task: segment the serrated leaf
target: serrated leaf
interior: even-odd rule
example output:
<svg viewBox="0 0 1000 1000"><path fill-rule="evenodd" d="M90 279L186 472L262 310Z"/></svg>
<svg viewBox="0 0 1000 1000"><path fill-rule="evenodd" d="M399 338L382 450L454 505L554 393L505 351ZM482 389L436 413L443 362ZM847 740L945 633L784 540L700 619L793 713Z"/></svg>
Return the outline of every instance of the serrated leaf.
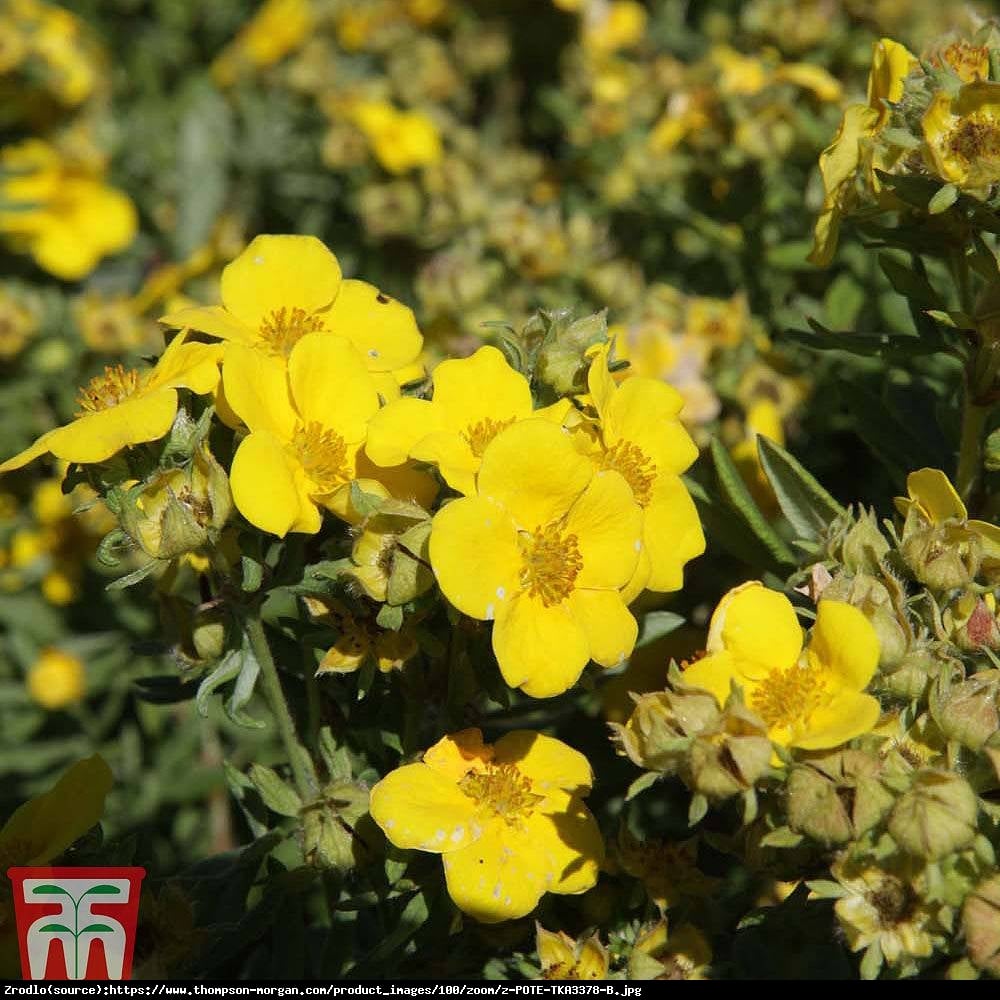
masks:
<svg viewBox="0 0 1000 1000"><path fill-rule="evenodd" d="M757 445L759 460L784 514L801 539L816 540L822 535L830 521L843 514L843 508L801 464L788 452L762 435L757 436Z"/></svg>
<svg viewBox="0 0 1000 1000"><path fill-rule="evenodd" d="M752 497L727 450L717 438L712 438L711 451L720 490L727 503L740 517L753 534L764 546L777 562L788 565L795 565L797 561L788 546L773 529Z"/></svg>

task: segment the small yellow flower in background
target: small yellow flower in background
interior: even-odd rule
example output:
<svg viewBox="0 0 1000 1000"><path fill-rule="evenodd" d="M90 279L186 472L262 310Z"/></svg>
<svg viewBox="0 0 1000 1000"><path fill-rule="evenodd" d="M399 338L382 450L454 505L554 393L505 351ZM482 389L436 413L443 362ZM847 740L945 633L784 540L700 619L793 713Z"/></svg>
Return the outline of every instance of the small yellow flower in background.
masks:
<svg viewBox="0 0 1000 1000"><path fill-rule="evenodd" d="M0 361L10 360L18 355L38 329L38 318L35 312L21 302L5 288L0 287Z"/></svg>
<svg viewBox="0 0 1000 1000"><path fill-rule="evenodd" d="M639 377L628 378L618 386L608 369L609 343L596 351L588 375L589 395L600 419L596 442L579 433L574 440L589 451L597 468L616 471L624 478L643 513L642 541L635 571L625 589L626 603L645 589L661 592L677 591L683 584L683 566L705 550L705 540L695 506L680 476L698 457L698 449L678 418L684 401L678 392L661 381Z"/></svg>
<svg viewBox="0 0 1000 1000"><path fill-rule="evenodd" d="M770 72L764 61L756 57L743 54L726 45L717 45L712 48L708 56L718 71L718 88L722 94L751 96L762 90L769 82Z"/></svg>
<svg viewBox="0 0 1000 1000"><path fill-rule="evenodd" d="M596 933L579 943L565 933L548 931L536 922L536 947L541 967L542 978L556 980L603 980L608 976L609 954Z"/></svg>
<svg viewBox="0 0 1000 1000"><path fill-rule="evenodd" d="M433 165L439 162L443 155L441 136L435 123L426 115L418 111L400 111L387 102L377 101L359 101L351 107L348 117L364 134L377 160L390 173L400 175L416 168Z"/></svg>
<svg viewBox="0 0 1000 1000"><path fill-rule="evenodd" d="M532 415L533 403L528 380L509 366L500 351L485 345L468 358L444 360L433 371L433 396L431 401L407 397L391 402L376 415L369 428L367 454L377 465L396 466L410 458L438 466L444 480L453 488L466 495L474 494L476 477L486 448L503 429ZM560 414L569 407L555 407L555 413Z"/></svg>
<svg viewBox="0 0 1000 1000"><path fill-rule="evenodd" d="M79 595L79 588L76 578L80 573L56 568L45 574L40 583L41 592L46 601L56 607L64 607L76 600Z"/></svg>
<svg viewBox="0 0 1000 1000"><path fill-rule="evenodd" d="M303 601L311 617L319 623L329 626L337 632L337 638L324 655L316 671L317 675L356 672L371 658L380 672L385 673L400 669L418 652L418 645L406 625L398 632L381 629L373 620L354 615L344 603L332 598L305 596Z"/></svg>
<svg viewBox="0 0 1000 1000"><path fill-rule="evenodd" d="M235 83L244 69L270 67L298 48L310 33L314 19L310 0L265 0L251 19L245 24L236 37L213 62L210 73L220 86L230 86Z"/></svg>
<svg viewBox="0 0 1000 1000"><path fill-rule="evenodd" d="M59 278L70 281L81 279L90 273L104 256L124 250L132 241L137 229L136 211L130 199L123 193L106 185L101 177L85 172L63 158L54 147L41 140L31 139L0 151L0 170L4 175L0 183L0 204L11 206L0 210L0 231L15 248L31 254L38 266Z"/></svg>
<svg viewBox="0 0 1000 1000"><path fill-rule="evenodd" d="M963 85L955 97L944 91L937 93L923 116L922 125L931 167L941 179L969 191L983 191L1000 179L1000 82L976 82Z"/></svg>
<svg viewBox="0 0 1000 1000"><path fill-rule="evenodd" d="M38 484L34 491L32 498L32 511L37 521L44 526L51 526L71 515L72 511L72 504L68 495L64 494L62 487L62 477L45 480Z"/></svg>
<svg viewBox="0 0 1000 1000"><path fill-rule="evenodd" d="M742 688L747 707L763 720L773 743L808 750L836 747L875 728L880 717L879 700L863 692L874 675L879 657L879 642L873 627L858 609L840 602L820 601L809 645L803 652L802 631L791 603L783 594L766 589L759 581L752 581L733 589L722 598L712 617L706 645L707 655L689 666L683 673L684 684L709 691L723 706L734 682Z"/></svg>
<svg viewBox="0 0 1000 1000"><path fill-rule="evenodd" d="M898 497L893 500L899 513L909 520L914 517L928 526L936 527L955 521L981 539L991 559L1000 560L1000 526L988 522L968 518L968 512L957 491L943 471L927 467L910 473L907 478L908 497Z"/></svg>
<svg viewBox="0 0 1000 1000"><path fill-rule="evenodd" d="M389 774L371 790L370 814L394 846L442 854L448 893L462 911L487 924L521 917L533 911L544 893L579 894L594 886L605 849L596 821L582 801L594 781L587 758L560 741L525 729L506 734L493 745L483 744L481 730L469 729L444 738L424 754L423 762L404 766Z"/></svg>
<svg viewBox="0 0 1000 1000"><path fill-rule="evenodd" d="M649 980L705 980L713 955L710 944L702 932L688 923L669 933L667 919L662 919L637 937L628 968L630 979Z"/></svg>
<svg viewBox="0 0 1000 1000"><path fill-rule="evenodd" d="M644 36L648 20L646 9L636 0L612 0L608 3L597 3L584 7L583 43L586 48L596 55L608 54L635 46Z"/></svg>
<svg viewBox="0 0 1000 1000"><path fill-rule="evenodd" d="M772 79L777 82L787 82L811 92L818 100L829 103L839 102L843 94L843 88L839 81L825 69L813 63L798 62L782 64L775 69Z"/></svg>
<svg viewBox="0 0 1000 1000"><path fill-rule="evenodd" d="M380 406L375 383L354 346L343 337L313 332L298 339L288 358L287 370L243 343L229 345L223 375L226 400L249 429L231 464L232 497L239 511L258 528L282 537L290 531L316 533L321 527L321 506L351 520L350 485L356 479L358 454L364 444L368 422ZM366 492L387 494L376 482L361 483Z"/></svg>
<svg viewBox="0 0 1000 1000"><path fill-rule="evenodd" d="M72 303L72 313L83 340L90 350L101 353L123 353L133 350L149 339L149 330L134 307L131 299L126 296L105 297L97 293L87 292Z"/></svg>
<svg viewBox="0 0 1000 1000"><path fill-rule="evenodd" d="M312 332L332 333L349 340L360 354L368 371L377 377L379 391L388 399L400 394L394 372L405 371L407 378L422 349L423 340L411 310L366 282L353 279L343 280L338 260L321 241L312 236L258 235L221 273L221 306L185 308L168 314L160 321L171 327L188 327L236 344L243 344L284 363L299 339Z"/></svg>
<svg viewBox="0 0 1000 1000"><path fill-rule="evenodd" d="M834 141L820 154L819 167L823 180L825 194L823 207L815 226L813 248L809 258L812 263L823 266L830 263L837 245L841 218L852 194L855 176L862 165L863 146L879 134L888 122L890 111L887 105L898 102L903 96L906 77L918 63L916 57L904 46L888 38L882 38L874 45L872 65L868 81L868 100L866 104L854 104L847 108ZM880 185L874 168L888 169L894 160L878 155L868 165L868 180L876 194Z"/></svg>
<svg viewBox="0 0 1000 1000"><path fill-rule="evenodd" d="M637 625L619 591L634 575L641 547L642 514L625 479L616 470L595 471L591 462L578 452L563 429L543 419L529 419L508 427L486 448L478 476L477 493L445 505L434 518L430 541L430 561L444 596L461 612L479 620L494 620L493 649L506 682L534 697L552 697L572 687L590 659L610 668L629 656L637 635Z"/></svg>
<svg viewBox="0 0 1000 1000"><path fill-rule="evenodd" d="M648 837L639 841L623 823L616 844L616 858L625 872L641 881L650 899L663 912L687 899L707 899L718 884L718 880L705 875L697 866L698 850L698 838L691 838L685 841L670 841Z"/></svg>
<svg viewBox="0 0 1000 1000"><path fill-rule="evenodd" d="M79 392L78 401L81 408L75 420L63 427L46 432L33 445L0 465L0 474L19 468L46 452L66 461L90 464L104 461L125 447L161 439L169 431L178 410L178 388L186 388L198 394L212 392L219 378L218 363L221 348L217 346L186 342L183 334L176 336L155 366L146 373L120 366L108 367Z"/></svg>
<svg viewBox="0 0 1000 1000"><path fill-rule="evenodd" d="M762 436L782 447L786 443L780 410L773 399L763 397L753 401L747 410L744 431L745 437L731 449L731 455L756 502L766 510L771 511L777 507L773 490L760 462L757 445L757 436Z"/></svg>
<svg viewBox="0 0 1000 1000"><path fill-rule="evenodd" d="M28 691L35 702L50 711L58 711L82 700L86 692L86 677L83 663L75 656L61 650L51 648L43 651L28 672L27 679Z"/></svg>
<svg viewBox="0 0 1000 1000"><path fill-rule="evenodd" d="M703 338L714 348L737 347L745 338L750 327L750 314L745 294L739 293L728 299L719 299L704 297L694 297L690 299L686 310L685 323L687 331L696 338Z"/></svg>

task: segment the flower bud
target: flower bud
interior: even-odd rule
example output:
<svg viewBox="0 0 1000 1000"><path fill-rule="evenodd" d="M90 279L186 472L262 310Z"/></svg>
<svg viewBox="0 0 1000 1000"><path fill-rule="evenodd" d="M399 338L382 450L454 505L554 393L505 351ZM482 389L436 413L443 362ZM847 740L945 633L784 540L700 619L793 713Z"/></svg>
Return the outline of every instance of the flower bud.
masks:
<svg viewBox="0 0 1000 1000"><path fill-rule="evenodd" d="M368 815L369 791L361 785L341 781L330 784L324 789L320 799L304 807L301 812L303 845L303 853L307 861L315 867L347 873L365 862L368 851L365 843L355 831Z"/></svg>
<svg viewBox="0 0 1000 1000"><path fill-rule="evenodd" d="M750 789L768 769L773 751L765 726L761 720L738 702L731 700L712 729L704 732L694 739L689 752L684 780L695 791L712 800L720 800Z"/></svg>
<svg viewBox="0 0 1000 1000"><path fill-rule="evenodd" d="M536 367L536 377L558 397L567 396L580 392L584 387L589 366L588 349L607 340L607 315L603 312L572 321L568 311L558 311L542 315L542 323L546 328Z"/></svg>
<svg viewBox="0 0 1000 1000"><path fill-rule="evenodd" d="M226 647L227 627L230 618L223 606L207 605L195 610L192 618L191 635L192 645L200 660L205 661L212 661L221 657Z"/></svg>
<svg viewBox="0 0 1000 1000"><path fill-rule="evenodd" d="M928 860L940 858L970 844L975 837L978 808L978 799L970 785L960 776L950 771L929 769L917 773L912 786L897 802L890 815L888 827L890 834L903 850L912 855Z"/></svg>
<svg viewBox="0 0 1000 1000"><path fill-rule="evenodd" d="M1000 690L1000 670L989 670L974 674L960 683L954 685L947 679L940 680L931 688L930 705L931 715L945 737L973 750L979 750L1000 727L1000 715L997 708L997 701Z"/></svg>
<svg viewBox="0 0 1000 1000"><path fill-rule="evenodd" d="M862 510L852 527L845 533L841 546L841 561L847 570L853 573L877 574L880 569L881 560L889 553L890 546L879 528L874 510Z"/></svg>
<svg viewBox="0 0 1000 1000"><path fill-rule="evenodd" d="M901 548L901 554L916 579L934 591L944 591L967 585L973 581L979 569L981 558L981 542L976 534L954 524L936 526L908 531L904 529L904 538Z"/></svg>
<svg viewBox="0 0 1000 1000"><path fill-rule="evenodd" d="M916 645L901 658L891 671L884 672L879 683L890 693L909 700L919 699L923 697L931 680L937 676L942 661L926 646Z"/></svg>
<svg viewBox="0 0 1000 1000"><path fill-rule="evenodd" d="M996 649L1000 646L1000 627L996 615L996 602L992 594L981 597L972 592L966 592L956 598L943 614L943 623L955 645L966 652L974 652L985 648Z"/></svg>
<svg viewBox="0 0 1000 1000"><path fill-rule="evenodd" d="M968 956L975 966L995 976L1000 975L1000 875L993 875L982 883L966 897L962 914L962 923Z"/></svg>

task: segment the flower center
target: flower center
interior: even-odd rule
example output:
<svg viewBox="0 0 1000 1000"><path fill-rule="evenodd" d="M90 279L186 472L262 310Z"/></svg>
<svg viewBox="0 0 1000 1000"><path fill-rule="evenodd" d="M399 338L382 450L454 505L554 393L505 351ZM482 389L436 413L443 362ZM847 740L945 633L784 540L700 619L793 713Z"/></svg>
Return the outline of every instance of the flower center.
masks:
<svg viewBox="0 0 1000 1000"><path fill-rule="evenodd" d="M652 488L656 475L656 466L636 444L621 440L604 453L602 469L618 471L628 483L637 502L644 506L650 502L652 495Z"/></svg>
<svg viewBox="0 0 1000 1000"><path fill-rule="evenodd" d="M584 565L576 536L571 534L564 535L558 522L542 528L538 527L532 535L521 534L522 560L520 575L521 585L531 596L538 596L546 607L559 603L566 599L572 591L575 579Z"/></svg>
<svg viewBox="0 0 1000 1000"><path fill-rule="evenodd" d="M514 423L514 418L503 420L497 420L486 418L474 424L469 425L461 436L466 440L475 456L481 458L488 444L502 431Z"/></svg>
<svg viewBox="0 0 1000 1000"><path fill-rule="evenodd" d="M819 704L824 692L823 678L807 667L793 665L788 670L773 670L764 682L757 687L750 700L750 708L761 717L769 729L804 723Z"/></svg>
<svg viewBox="0 0 1000 1000"><path fill-rule="evenodd" d="M914 913L917 900L910 886L895 878L887 876L880 881L880 885L867 894L867 901L876 911L883 926L890 927L906 922Z"/></svg>
<svg viewBox="0 0 1000 1000"><path fill-rule="evenodd" d="M318 494L330 493L349 478L346 467L347 449L343 438L335 432L324 427L316 421L297 426L292 443L292 450L305 471L314 484Z"/></svg>
<svg viewBox="0 0 1000 1000"><path fill-rule="evenodd" d="M1000 122L993 118L980 114L963 118L951 132L946 143L951 153L961 157L969 163L985 158L1000 158Z"/></svg>
<svg viewBox="0 0 1000 1000"><path fill-rule="evenodd" d="M988 72L989 51L987 47L974 45L967 41L959 40L949 44L942 54L943 61L964 81L971 81L980 77L984 69Z"/></svg>
<svg viewBox="0 0 1000 1000"><path fill-rule="evenodd" d="M460 789L480 805L492 810L496 815L510 823L528 815L536 804L545 797L533 792L530 780L513 764L495 765L489 762L483 771L469 771L459 782Z"/></svg>
<svg viewBox="0 0 1000 1000"><path fill-rule="evenodd" d="M281 307L270 312L260 325L259 334L274 354L287 356L295 345L305 334L323 330L323 319L314 313L308 313L303 309Z"/></svg>
<svg viewBox="0 0 1000 1000"><path fill-rule="evenodd" d="M79 391L76 401L81 408L78 416L110 409L118 405L133 395L139 387L140 377L138 372L119 365L105 367L104 373L91 379L87 386Z"/></svg>

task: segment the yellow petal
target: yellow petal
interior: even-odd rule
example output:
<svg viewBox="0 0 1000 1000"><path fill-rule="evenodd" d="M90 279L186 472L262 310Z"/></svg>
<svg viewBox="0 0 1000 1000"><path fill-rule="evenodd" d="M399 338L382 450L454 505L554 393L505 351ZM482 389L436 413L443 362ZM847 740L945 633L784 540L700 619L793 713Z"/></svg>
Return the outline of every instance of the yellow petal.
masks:
<svg viewBox="0 0 1000 1000"><path fill-rule="evenodd" d="M275 310L300 308L310 315L331 306L336 298L341 284L341 270L336 257L316 237L292 235L263 235L255 238L244 251L223 270L221 280L221 294L224 307L242 323L257 331L265 319Z"/></svg>
<svg viewBox="0 0 1000 1000"><path fill-rule="evenodd" d="M684 669L682 676L683 684L708 691L715 697L720 706L724 705L730 694L732 681L741 679L737 674L736 662L732 654L726 651L708 654Z"/></svg>
<svg viewBox="0 0 1000 1000"><path fill-rule="evenodd" d="M433 398L435 406L442 408L444 426L458 432L467 432L483 421L504 421L526 417L532 412L532 399L529 385L525 377L510 367L499 350L485 345L468 358L447 360L438 365L433 374L434 388Z"/></svg>
<svg viewBox="0 0 1000 1000"><path fill-rule="evenodd" d="M674 388L659 380L636 376L626 380L610 400L602 420L604 443L610 449L618 441L632 442L655 464L657 473L680 473L686 470L698 456L698 449L678 418L683 405L683 398Z"/></svg>
<svg viewBox="0 0 1000 1000"><path fill-rule="evenodd" d="M307 530L309 513L303 510L303 503L300 489L296 482L296 470L295 465L278 440L265 431L251 433L240 445L233 460L230 479L234 503L245 518L258 528L283 538L289 530ZM319 516L314 504L308 503L314 513L312 532L319 530ZM305 527L297 526L305 522Z"/></svg>
<svg viewBox="0 0 1000 1000"><path fill-rule="evenodd" d="M396 466L410 458L414 445L428 435L441 428L441 411L430 401L408 397L403 397L388 404L376 413L369 424L366 451L374 463L381 466Z"/></svg>
<svg viewBox="0 0 1000 1000"><path fill-rule="evenodd" d="M496 764L507 763L515 764L520 772L528 777L536 790L548 794L556 788L578 793L587 792L593 785L593 772L589 762L583 754L557 739L531 730L515 730L500 738L494 746L494 760Z"/></svg>
<svg viewBox="0 0 1000 1000"><path fill-rule="evenodd" d="M590 654L590 658L606 668L619 665L632 653L637 637L638 627L635 618L628 609L617 590L587 590L575 589L569 599L574 618L587 635Z"/></svg>
<svg viewBox="0 0 1000 1000"><path fill-rule="evenodd" d="M848 690L840 690L824 704L812 712L808 720L808 730L792 739L791 745L807 750L827 749L839 746L873 729L878 722L882 710L877 699L870 695Z"/></svg>
<svg viewBox="0 0 1000 1000"><path fill-rule="evenodd" d="M434 517L429 544L430 561L442 592L453 605L465 614L481 620L491 620L518 592L521 557L516 529L508 513L498 505L479 497L468 497L447 504Z"/></svg>
<svg viewBox="0 0 1000 1000"><path fill-rule="evenodd" d="M292 350L288 360L288 381L293 401L303 421L307 423L315 421L325 428L336 431L345 441L356 442L364 439L368 422L379 408L378 395L373 381L356 349L345 338L323 333L311 333L302 337Z"/></svg>
<svg viewBox="0 0 1000 1000"><path fill-rule="evenodd" d="M576 537L583 564L574 582L574 587L617 590L625 585L634 573L642 543L643 514L625 480L617 472L605 471L597 473L571 508L566 521L565 532Z"/></svg>
<svg viewBox="0 0 1000 1000"><path fill-rule="evenodd" d="M596 820L579 797L558 789L550 794L539 810L528 819L528 825L535 851L544 858L545 869L554 876L548 886L548 891L564 894L578 894L591 888L596 883L599 867L604 858L604 841Z"/></svg>
<svg viewBox="0 0 1000 1000"><path fill-rule="evenodd" d="M100 821L106 796L113 784L113 775L102 757L94 755L71 766L49 791L36 797L17 809L0 831L0 849L12 864L38 865L50 862ZM21 844L26 856L10 858L10 849Z"/></svg>
<svg viewBox="0 0 1000 1000"><path fill-rule="evenodd" d="M174 337L151 372L145 389L186 387L199 394L204 394L214 390L219 380L219 364L225 353L222 345L187 342L185 334L181 333Z"/></svg>
<svg viewBox="0 0 1000 1000"><path fill-rule="evenodd" d="M581 980L598 980L607 978L609 961L609 957L606 950L601 944L596 933L581 945L579 957L576 964L577 977Z"/></svg>
<svg viewBox="0 0 1000 1000"><path fill-rule="evenodd" d="M476 476L481 464L466 439L453 431L441 430L429 434L414 445L411 451L412 456L419 461L438 466L439 472L448 485L464 495L476 494Z"/></svg>
<svg viewBox="0 0 1000 1000"><path fill-rule="evenodd" d="M514 424L498 435L486 448L478 478L478 488L480 495L493 500L505 507L520 528L530 531L545 525L565 514L588 484L593 474L592 464L577 452L567 434L559 427L545 420L529 419Z"/></svg>
<svg viewBox="0 0 1000 1000"><path fill-rule="evenodd" d="M766 665L773 668L785 668L795 663L802 648L802 631L791 603L784 595L766 588L758 581L750 581L728 592L720 602L712 616L706 648L712 653L725 648L746 665Z"/></svg>
<svg viewBox="0 0 1000 1000"><path fill-rule="evenodd" d="M419 355L423 345L423 339L411 309L382 292L375 286L357 279L345 279L326 317L326 328L352 342L364 359L369 370L375 372L389 372L410 365Z"/></svg>
<svg viewBox="0 0 1000 1000"><path fill-rule="evenodd" d="M965 520L967 516L966 507L948 478L941 470L930 468L923 468L909 474L907 478L907 490L911 499L919 504L926 517L933 523L937 524L949 519Z"/></svg>
<svg viewBox="0 0 1000 1000"><path fill-rule="evenodd" d="M525 593L499 607L493 633L492 646L505 681L512 687L518 687L533 697L551 697L563 693L576 682L590 658L590 650L586 632L576 620L567 601L548 607L539 600Z"/></svg>
<svg viewBox="0 0 1000 1000"><path fill-rule="evenodd" d="M419 763L404 766L392 771L372 788L369 809L371 816L397 848L427 850L434 853L451 852L465 848L476 840L475 801L461 791L456 783L424 764Z"/></svg>
<svg viewBox="0 0 1000 1000"><path fill-rule="evenodd" d="M59 459L86 464L104 461L125 447L161 439L168 433L176 415L178 402L176 390L165 388L137 395L110 409L89 413L46 435L47 449Z"/></svg>
<svg viewBox="0 0 1000 1000"><path fill-rule="evenodd" d="M21 468L40 456L47 453L49 449L48 443L53 431L48 431L26 449L0 464L0 474L2 474Z"/></svg>
<svg viewBox="0 0 1000 1000"><path fill-rule="evenodd" d="M449 895L460 909L481 922L492 923L524 916L534 909L547 887L552 872L546 870L548 858L539 856L533 838L537 833L536 824L526 823L523 830L497 819L485 826L482 836L468 847L448 853L443 860Z"/></svg>
<svg viewBox="0 0 1000 1000"><path fill-rule="evenodd" d="M536 923L536 945L540 963L543 969L556 968L568 969L573 967L576 962L574 943L566 934L549 932Z"/></svg>
<svg viewBox="0 0 1000 1000"><path fill-rule="evenodd" d="M670 592L680 590L683 584L683 572L685 564L705 551L705 539L695 505L681 479L675 476L663 475L654 480L652 500L644 509L643 544L649 559L650 569L645 585L648 589L658 592Z"/></svg>
<svg viewBox="0 0 1000 1000"><path fill-rule="evenodd" d="M617 386L613 377L608 368L608 359L612 344L608 343L601 345L595 353L588 372L588 388L591 399L599 415L603 416L616 392Z"/></svg>
<svg viewBox="0 0 1000 1000"><path fill-rule="evenodd" d="M872 65L868 81L868 102L873 109L882 110L882 100L892 103L898 102L903 95L905 78L917 61L916 57L904 46L885 36L873 45Z"/></svg>
<svg viewBox="0 0 1000 1000"><path fill-rule="evenodd" d="M191 307L172 312L160 318L159 322L170 327L191 329L229 341L251 343L255 340L255 330L239 321L236 317L220 306L210 307Z"/></svg>
<svg viewBox="0 0 1000 1000"><path fill-rule="evenodd" d="M620 593L624 604L630 605L645 589L651 573L651 562L647 546L643 543L635 570L632 576Z"/></svg>
<svg viewBox="0 0 1000 1000"><path fill-rule="evenodd" d="M814 668L834 677L839 684L857 691L862 690L868 685L876 670L880 653L880 645L875 629L860 610L848 604L831 600L821 600L818 605L816 622L813 628L809 648L809 659Z"/></svg>
<svg viewBox="0 0 1000 1000"><path fill-rule="evenodd" d="M479 770L488 762L494 759L494 748L484 743L481 730L473 727L445 736L423 754L423 760L426 765L456 783L472 770Z"/></svg>
<svg viewBox="0 0 1000 1000"><path fill-rule="evenodd" d="M231 344L227 349L223 370L223 382L226 400L233 411L252 431L266 431L285 443L292 439L297 420L290 397L285 366L281 361L241 344Z"/></svg>
<svg viewBox="0 0 1000 1000"><path fill-rule="evenodd" d="M426 509L431 507L440 489L439 484L435 477L419 468L412 461L389 467L379 467L372 462L365 451L361 451L357 457L356 475L360 479L370 479L381 483L392 497L413 502Z"/></svg>

